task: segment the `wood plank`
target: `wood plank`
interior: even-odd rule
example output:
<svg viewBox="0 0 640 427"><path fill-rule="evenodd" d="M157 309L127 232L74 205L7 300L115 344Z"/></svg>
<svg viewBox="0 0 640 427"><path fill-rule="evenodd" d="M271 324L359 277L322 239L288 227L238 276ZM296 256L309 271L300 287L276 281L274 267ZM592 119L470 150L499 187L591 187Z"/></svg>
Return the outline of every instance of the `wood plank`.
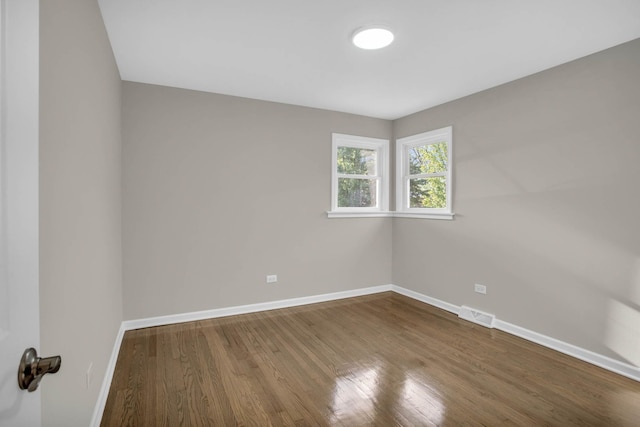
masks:
<svg viewBox="0 0 640 427"><path fill-rule="evenodd" d="M640 426L640 383L497 330L487 329L459 319L450 313L394 293L383 293L338 301L127 332L124 337L101 426L318 425L538 425L561 426L595 425Z"/></svg>

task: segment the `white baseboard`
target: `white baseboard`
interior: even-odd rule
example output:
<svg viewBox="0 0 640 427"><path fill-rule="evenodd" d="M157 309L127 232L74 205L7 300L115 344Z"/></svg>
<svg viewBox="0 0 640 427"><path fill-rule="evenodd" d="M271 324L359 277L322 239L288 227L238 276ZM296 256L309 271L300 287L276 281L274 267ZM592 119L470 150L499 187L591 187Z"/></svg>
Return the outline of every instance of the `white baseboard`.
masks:
<svg viewBox="0 0 640 427"><path fill-rule="evenodd" d="M126 331L130 330L201 320L278 309L330 301L390 291L394 291L394 285L381 285L377 286L326 294L253 304L217 309L132 320L123 321L117 335L94 410L91 423L91 427L99 427L101 422L122 341Z"/></svg>
<svg viewBox="0 0 640 427"><path fill-rule="evenodd" d="M261 303L194 312L123 321L117 336L94 411L91 424L92 427L99 427L111 384L119 351L125 332L129 330L187 322L285 308L336 300L391 291L428 304L452 313L458 315L461 307L402 287L390 284L347 291ZM495 318L493 327L503 331L576 358L640 382L640 368L541 334Z"/></svg>
<svg viewBox="0 0 640 427"><path fill-rule="evenodd" d="M512 324L507 322L496 319L494 323L495 328L524 339L573 357L618 374L640 382L640 368L591 351L541 334Z"/></svg>
<svg viewBox="0 0 640 427"><path fill-rule="evenodd" d="M547 336L510 323L500 320L496 318L493 323L493 327L508 333L581 360L610 371L640 382L640 368L585 349ZM461 307L427 296L411 290L392 285L393 291L398 293L434 306L448 311L458 315Z"/></svg>
<svg viewBox="0 0 640 427"><path fill-rule="evenodd" d="M125 330L129 330L194 321L271 310L276 309L293 307L366 295L389 291L393 291L393 285L383 285L378 286L326 294L260 303L224 308L201 311L140 319L124 321L123 323Z"/></svg>
<svg viewBox="0 0 640 427"><path fill-rule="evenodd" d="M391 285L393 291L397 293L442 309L450 312L456 315L458 315L460 311L460 307L438 299L431 297L425 295L408 289L393 285Z"/></svg>
<svg viewBox="0 0 640 427"><path fill-rule="evenodd" d="M125 331L124 324L121 324L115 340L114 346L109 360L98 396L98 399L94 408L90 426L93 427L99 427L101 422L104 410L111 385L112 380L115 369L118 356Z"/></svg>

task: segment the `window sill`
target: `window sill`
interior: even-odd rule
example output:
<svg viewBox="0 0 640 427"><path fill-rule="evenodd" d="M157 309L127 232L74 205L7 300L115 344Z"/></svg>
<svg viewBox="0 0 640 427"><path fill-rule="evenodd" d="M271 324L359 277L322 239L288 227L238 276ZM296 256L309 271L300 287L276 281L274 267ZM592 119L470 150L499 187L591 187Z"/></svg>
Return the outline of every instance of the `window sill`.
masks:
<svg viewBox="0 0 640 427"><path fill-rule="evenodd" d="M406 212L393 212L393 216L399 218L413 218L426 219L447 220L453 220L456 213L428 213Z"/></svg>
<svg viewBox="0 0 640 427"><path fill-rule="evenodd" d="M378 217L392 217L395 212L385 211L380 211L360 212L338 211L327 211L327 218L355 218Z"/></svg>
<svg viewBox="0 0 640 427"><path fill-rule="evenodd" d="M447 213L416 213L388 211L364 212L331 211L327 211L327 218L356 218L379 217L417 218L424 219L449 220L453 220L455 215L454 213L449 214Z"/></svg>

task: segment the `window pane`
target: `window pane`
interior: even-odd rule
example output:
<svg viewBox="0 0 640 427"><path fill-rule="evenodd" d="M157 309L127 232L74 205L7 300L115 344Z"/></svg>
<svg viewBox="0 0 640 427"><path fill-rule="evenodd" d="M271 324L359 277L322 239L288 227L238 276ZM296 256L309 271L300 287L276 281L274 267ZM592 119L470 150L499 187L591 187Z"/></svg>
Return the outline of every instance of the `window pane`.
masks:
<svg viewBox="0 0 640 427"><path fill-rule="evenodd" d="M377 150L348 147L338 147L337 152L337 161L338 173L347 174L376 175L376 170Z"/></svg>
<svg viewBox="0 0 640 427"><path fill-rule="evenodd" d="M415 179L409 179L410 207L413 208L446 208L446 177L429 177L431 178Z"/></svg>
<svg viewBox="0 0 640 427"><path fill-rule="evenodd" d="M338 207L377 207L377 179L364 179L338 178Z"/></svg>
<svg viewBox="0 0 640 427"><path fill-rule="evenodd" d="M447 169L447 162L448 148L446 142L438 142L440 143L431 144L409 148L408 152L409 164L409 174L434 173L445 172Z"/></svg>

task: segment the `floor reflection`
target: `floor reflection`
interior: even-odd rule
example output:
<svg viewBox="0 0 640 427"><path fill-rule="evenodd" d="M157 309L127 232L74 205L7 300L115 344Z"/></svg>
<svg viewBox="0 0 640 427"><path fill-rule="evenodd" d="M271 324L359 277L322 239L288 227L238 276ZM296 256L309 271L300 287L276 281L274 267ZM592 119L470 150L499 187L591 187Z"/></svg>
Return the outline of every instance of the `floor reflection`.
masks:
<svg viewBox="0 0 640 427"><path fill-rule="evenodd" d="M371 420L375 418L375 409L376 397L378 390L379 381L378 377L380 368L377 366L351 371L346 375L336 378L333 395L331 424L351 424L365 421L367 419Z"/></svg>
<svg viewBox="0 0 640 427"><path fill-rule="evenodd" d="M409 375L405 381L400 402L404 414L410 414L415 418L438 425L443 424L445 412L445 407L440 398L439 392L418 378Z"/></svg>
<svg viewBox="0 0 640 427"><path fill-rule="evenodd" d="M424 375L424 371L412 370L403 372L394 364L379 363L378 365L350 370L349 373L336 378L333 390L332 398L330 424L335 425L356 425L369 424L382 425L388 422L395 422L404 425L414 425L418 423L422 425L441 425L445 419L445 408L439 392Z"/></svg>

